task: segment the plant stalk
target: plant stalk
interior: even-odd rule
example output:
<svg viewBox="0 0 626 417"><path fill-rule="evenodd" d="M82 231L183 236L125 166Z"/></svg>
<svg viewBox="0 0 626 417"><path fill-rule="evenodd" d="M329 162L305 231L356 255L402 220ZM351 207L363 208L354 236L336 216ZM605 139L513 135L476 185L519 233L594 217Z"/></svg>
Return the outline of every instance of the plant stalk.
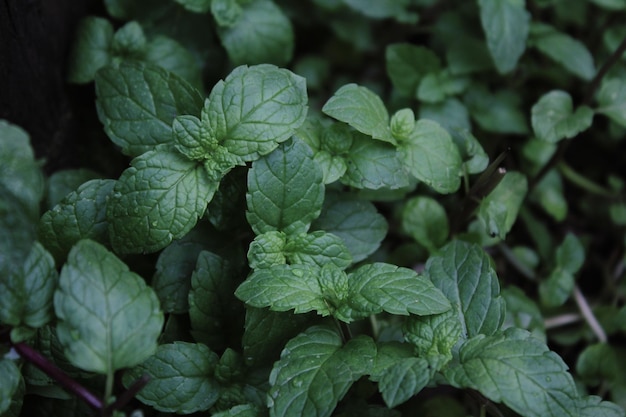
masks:
<svg viewBox="0 0 626 417"><path fill-rule="evenodd" d="M577 285L575 285L573 292L575 300L578 306L581 313L592 330L600 342L606 343L608 339L606 334L604 330L593 313L586 299L582 293Z"/></svg>

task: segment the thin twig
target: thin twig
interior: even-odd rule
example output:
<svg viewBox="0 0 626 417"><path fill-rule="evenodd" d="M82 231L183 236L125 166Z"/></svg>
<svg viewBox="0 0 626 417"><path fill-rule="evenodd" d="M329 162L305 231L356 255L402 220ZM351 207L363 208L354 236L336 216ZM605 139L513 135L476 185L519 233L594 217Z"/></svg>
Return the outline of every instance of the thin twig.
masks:
<svg viewBox="0 0 626 417"><path fill-rule="evenodd" d="M626 50L626 38L624 38L618 47L609 57L602 67L600 68L591 82L589 86L587 94L583 100L582 104L586 105L590 104L594 96L596 91L599 87L603 78L607 74L611 67L619 61Z"/></svg>
<svg viewBox="0 0 626 417"><path fill-rule="evenodd" d="M600 342L606 343L608 339L606 334L604 330L593 313L586 299L582 293L577 285L575 285L573 293L574 297L579 309L585 320L592 330Z"/></svg>
<svg viewBox="0 0 626 417"><path fill-rule="evenodd" d="M65 373L41 354L30 346L25 343L14 343L12 346L18 354L41 370L60 384L64 388L77 396L85 402L92 408L100 411L103 407L103 401Z"/></svg>
<svg viewBox="0 0 626 417"><path fill-rule="evenodd" d="M546 330L559 327L564 326L571 324L576 323L582 320L584 318L580 314L574 313L568 313L557 316L544 319L544 326Z"/></svg>
<svg viewBox="0 0 626 417"><path fill-rule="evenodd" d="M122 408L136 396L136 394L144 388L150 380L150 375L144 374L137 380L125 391L111 404L106 407L104 411L104 415L112 415L115 410L119 410Z"/></svg>

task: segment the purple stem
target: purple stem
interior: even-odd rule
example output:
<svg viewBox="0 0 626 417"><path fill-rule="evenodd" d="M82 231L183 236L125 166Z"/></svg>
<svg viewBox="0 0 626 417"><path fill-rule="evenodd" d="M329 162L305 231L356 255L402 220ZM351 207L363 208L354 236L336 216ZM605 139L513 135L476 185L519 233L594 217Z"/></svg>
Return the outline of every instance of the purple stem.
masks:
<svg viewBox="0 0 626 417"><path fill-rule="evenodd" d="M22 342L12 344L13 348L25 359L34 365L49 376L55 380L63 387L83 400L92 408L98 410L102 410L104 406L103 401L66 374L59 368L30 346Z"/></svg>

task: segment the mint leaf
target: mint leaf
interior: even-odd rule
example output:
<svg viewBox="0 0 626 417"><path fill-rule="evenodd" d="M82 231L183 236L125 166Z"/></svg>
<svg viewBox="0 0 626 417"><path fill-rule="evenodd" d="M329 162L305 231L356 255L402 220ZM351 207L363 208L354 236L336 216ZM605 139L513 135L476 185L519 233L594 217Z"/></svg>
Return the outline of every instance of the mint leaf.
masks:
<svg viewBox="0 0 626 417"><path fill-rule="evenodd" d="M64 260L72 246L81 239L91 239L108 246L109 239L107 228L106 210L108 198L117 182L113 180L90 180L79 186L77 190L70 193L57 205L43 214L39 223L39 237L57 261Z"/></svg>
<svg viewBox="0 0 626 417"><path fill-rule="evenodd" d="M33 219L39 218L39 204L42 198L44 190L44 180L40 166L35 158L28 133L19 127L0 119L0 185L13 194L13 198L17 199L23 205L27 215Z"/></svg>
<svg viewBox="0 0 626 417"><path fill-rule="evenodd" d="M417 20L417 16L407 11L406 9L410 4L410 0L398 0L387 2L381 2L374 0L343 0L343 2L354 10L374 19L396 18L401 21L415 23Z"/></svg>
<svg viewBox="0 0 626 417"><path fill-rule="evenodd" d="M449 361L452 357L452 350L462 335L462 326L456 315L454 310L450 310L445 313L418 317L410 317L405 323L403 329L405 339L416 347L418 356L427 358L430 356L443 356Z"/></svg>
<svg viewBox="0 0 626 417"><path fill-rule="evenodd" d="M186 9L192 12L197 13L206 13L211 6L212 0L174 0L180 4Z"/></svg>
<svg viewBox="0 0 626 417"><path fill-rule="evenodd" d="M542 343L525 331L513 328L490 336L478 335L469 340L461 346L458 364L450 365L444 372L447 379L454 387L476 389L492 401L502 402L516 412L527 417L566 416L579 416L578 395L573 379L567 371L567 366L559 356L552 352Z"/></svg>
<svg viewBox="0 0 626 417"><path fill-rule="evenodd" d="M597 96L597 99L599 106L596 110L596 112L603 114L619 125L626 127L626 81L619 78L604 78L599 92Z"/></svg>
<svg viewBox="0 0 626 417"><path fill-rule="evenodd" d="M529 130L525 113L521 111L519 96L510 90L502 89L492 95L482 84L468 89L468 91L464 96L464 101L468 108L472 117L480 127L488 131L498 133L523 134L527 134ZM497 0L500 1L510 1L508 0Z"/></svg>
<svg viewBox="0 0 626 417"><path fill-rule="evenodd" d="M587 106L582 106L573 111L573 106L571 97L567 92L556 90L543 95L539 100L532 108L532 115L531 119L534 132L538 139L544 140L551 143L555 143L565 138L569 139L586 130L591 126L593 118L593 110Z"/></svg>
<svg viewBox="0 0 626 417"><path fill-rule="evenodd" d="M217 13L214 5L211 10L218 24L217 32L222 44L226 50L230 61L235 65L269 63L277 65L285 65L292 59L294 46L294 34L290 20L274 2L266 0L256 0L243 5L240 11L235 12L236 19L230 16L226 17L221 13Z"/></svg>
<svg viewBox="0 0 626 417"><path fill-rule="evenodd" d="M151 285L159 299L162 310L166 313L186 313L189 309L188 297L191 288L192 274L196 267L198 257L203 250L207 249L209 239L205 230L194 229L181 239L174 241L160 253L155 266L155 272L152 278Z"/></svg>
<svg viewBox="0 0 626 417"><path fill-rule="evenodd" d="M136 365L145 359L155 351L163 323L163 314L160 310L158 299L152 290L141 277L130 271L124 263L100 244L89 240L80 240L70 252L67 262L61 271L58 288L54 296L55 311L58 318L57 333L67 358L75 365L85 370L111 375L115 370Z"/></svg>
<svg viewBox="0 0 626 417"><path fill-rule="evenodd" d="M303 313L315 310L321 315L326 316L332 313L323 297L323 292L318 278L321 274L320 268L307 265L286 265L275 265L269 268L255 270L235 291L235 296L249 305L255 307L269 307L274 311L285 311L293 309L295 313Z"/></svg>
<svg viewBox="0 0 626 417"><path fill-rule="evenodd" d="M355 263L364 259L375 251L387 234L388 225L384 217L378 213L375 206L369 202L343 199L334 194L328 194L325 199L321 214L311 225L312 230L323 230L339 237L343 240Z"/></svg>
<svg viewBox="0 0 626 417"><path fill-rule="evenodd" d="M237 0L212 0L210 6L211 13L218 26L223 27L229 27L235 25L242 12L242 9Z"/></svg>
<svg viewBox="0 0 626 417"><path fill-rule="evenodd" d="M202 78L201 69L196 58L190 50L177 41L166 36L157 35L147 43L143 57L144 61L157 65L181 77L199 90L202 90Z"/></svg>
<svg viewBox="0 0 626 417"><path fill-rule="evenodd" d="M344 347L340 336L335 330L324 326L313 326L287 343L279 361L275 363L270 376L270 389L268 401L271 417L280 417L297 415L304 417L329 417L337 404L347 392L351 385L363 375L367 374L372 366L376 355L376 346L370 338L363 336L352 339Z"/></svg>
<svg viewBox="0 0 626 417"><path fill-rule="evenodd" d="M601 397L593 395L589 395L580 399L579 403L580 417L624 417L625 413L623 408L613 402L603 401Z"/></svg>
<svg viewBox="0 0 626 417"><path fill-rule="evenodd" d="M422 77L429 73L440 70L441 64L439 58L430 50L424 47L405 43L394 44L388 45L385 52L386 65L386 69L393 85L402 95L414 97Z"/></svg>
<svg viewBox="0 0 626 417"><path fill-rule="evenodd" d="M407 358L395 364L386 370L380 379L379 384L379 388L386 405L391 408L395 407L403 403L421 391L427 385L431 378L433 373L429 367L428 361L423 358Z"/></svg>
<svg viewBox="0 0 626 417"><path fill-rule="evenodd" d="M80 21L77 26L75 36L75 40L70 53L68 68L67 80L71 83L83 84L93 81L97 70L107 65L112 60L110 47L113 39L114 31L113 26L108 20L101 18L92 16L88 16Z"/></svg>
<svg viewBox="0 0 626 417"><path fill-rule="evenodd" d="M507 172L495 189L484 198L480 205L478 214L479 218L486 227L489 234L493 237L498 236L500 239L504 239L506 235L511 229L517 218L518 213L527 193L528 184L525 176L518 172Z"/></svg>
<svg viewBox="0 0 626 417"><path fill-rule="evenodd" d="M452 74L449 70L442 70L444 71L430 73L423 77L419 85L416 96L421 101L431 103L441 102L448 96L456 95L462 93L467 87L469 83L469 79Z"/></svg>
<svg viewBox="0 0 626 417"><path fill-rule="evenodd" d="M313 160L311 151L305 144L298 140L293 140L282 145L269 155L254 162L248 176L248 184L247 203L248 207L247 218L255 233L259 234L269 231L280 231L290 234L305 233L308 229L311 222L319 215L324 197L324 188L321 170Z"/></svg>
<svg viewBox="0 0 626 417"><path fill-rule="evenodd" d="M0 414L3 415L11 406L13 396L16 394L20 385L21 377L20 371L12 359L2 358L0 361Z"/></svg>
<svg viewBox="0 0 626 417"><path fill-rule="evenodd" d="M321 267L328 264L334 265L340 269L346 269L352 262L352 258L345 244L341 238L330 233L320 230L308 234L290 235L284 248L288 261L293 264L302 264L315 265Z"/></svg>
<svg viewBox="0 0 626 417"><path fill-rule="evenodd" d="M539 285L539 293L542 304L548 307L557 307L563 305L571 295L575 285L575 279L572 273L564 269L558 267L553 270L546 280L542 281Z"/></svg>
<svg viewBox="0 0 626 417"><path fill-rule="evenodd" d="M287 237L285 233L276 231L268 231L257 236L250 244L247 256L250 268L255 269L268 268L272 266L287 263L287 255L285 252L286 239Z"/></svg>
<svg viewBox="0 0 626 417"><path fill-rule="evenodd" d="M192 229L199 217L203 215L208 203L217 189L217 184L209 180L203 167L177 153L162 148L145 153L131 162L131 167L124 171L116 184L107 206L107 219L109 223L109 235L114 249L120 253L155 252L165 247L174 239L179 239Z"/></svg>
<svg viewBox="0 0 626 417"><path fill-rule="evenodd" d="M0 241L0 273L4 276L9 276L19 271L29 253L36 238L35 225L32 220L28 215L25 206L0 182L0 232L3 237Z"/></svg>
<svg viewBox="0 0 626 417"><path fill-rule="evenodd" d="M398 152L406 170L439 193L450 193L455 191L460 187L461 158L458 149L447 131L435 122L423 119L417 122L413 131L409 137L398 145Z"/></svg>
<svg viewBox="0 0 626 417"><path fill-rule="evenodd" d="M347 168L345 174L341 179L342 183L356 188L363 189L377 190L382 188L395 189L406 187L409 185L409 177L400 160L397 151L392 145L377 141L372 140L368 137L360 134L355 134L353 144L346 156Z"/></svg>
<svg viewBox="0 0 626 417"><path fill-rule="evenodd" d="M84 168L80 168L76 169L68 169L56 171L47 178L45 205L47 209L51 209L58 204L70 193L77 190L83 183L93 179L102 179L102 176L96 172L92 170Z"/></svg>
<svg viewBox="0 0 626 417"><path fill-rule="evenodd" d="M480 246L455 240L442 248L437 256L430 257L426 265L426 272L436 287L442 291L449 300L462 326L462 337L466 338L475 336L479 334L491 335L500 329L505 317L505 301L500 295L499 282L489 257Z"/></svg>
<svg viewBox="0 0 626 417"><path fill-rule="evenodd" d="M219 384L212 376L219 357L204 345L184 342L175 342L159 346L155 353L144 362L125 373L123 381L127 387L144 374L148 374L151 378L147 385L136 395L142 402L152 406L157 410L182 414L188 414L209 409L218 399L220 392Z"/></svg>
<svg viewBox="0 0 626 417"><path fill-rule="evenodd" d="M586 46L579 41L564 33L558 31L550 25L539 23L532 23L530 30L530 36L529 43L544 54L563 66L566 70L584 80L590 81L596 73L593 57Z"/></svg>
<svg viewBox="0 0 626 417"><path fill-rule="evenodd" d="M568 202L564 195L563 182L559 173L555 168L546 173L542 179L535 185L529 196L534 203L538 204L550 215L556 220L560 222L566 218L568 211Z"/></svg>
<svg viewBox="0 0 626 417"><path fill-rule="evenodd" d="M261 417L265 415L265 410L262 411L260 407L256 405L252 404L244 404L235 406L227 410L212 414L213 417Z"/></svg>
<svg viewBox="0 0 626 417"><path fill-rule="evenodd" d="M35 242L22 267L15 273L3 277L0 281L0 321L14 327L26 326L34 329L44 325L53 319L53 295L57 285L58 277L53 258L39 243Z"/></svg>
<svg viewBox="0 0 626 417"><path fill-rule="evenodd" d="M525 7L525 0L478 0L482 27L486 36L488 48L498 72L502 74L511 72L516 66L519 59L525 50L529 27L530 16Z"/></svg>
<svg viewBox="0 0 626 417"><path fill-rule="evenodd" d="M396 145L396 141L391 133L389 126L390 119L386 108L381 99L378 95L367 88L356 84L348 84L343 86L338 90L334 94L323 106L322 111L329 116L346 123L353 127L360 132L379 140L391 143Z"/></svg>
<svg viewBox="0 0 626 417"><path fill-rule="evenodd" d="M226 336L230 333L226 330L236 319L236 311L234 311L238 305L232 295L237 285L237 271L230 261L214 253L207 251L202 251L197 258L197 263L191 279L191 289L189 293L189 315L191 323L191 333L196 340L205 344L214 349L223 349L227 343Z"/></svg>
<svg viewBox="0 0 626 417"><path fill-rule="evenodd" d="M445 210L437 201L429 197L421 196L411 198L405 203L401 214L403 231L411 236L431 253L435 252L437 248L445 243L449 233L449 224Z"/></svg>
<svg viewBox="0 0 626 417"><path fill-rule="evenodd" d="M252 161L273 151L278 145L291 137L306 118L308 100L304 78L300 77L285 69L281 69L269 64L263 64L249 67L243 66L235 68L226 78L215 85L202 111L202 121L209 126L219 143L243 161Z"/></svg>
<svg viewBox="0 0 626 417"><path fill-rule="evenodd" d="M556 250L555 259L558 266L573 274L577 273L585 262L585 250L580 241L574 234L568 233L562 242Z"/></svg>
<svg viewBox="0 0 626 417"><path fill-rule="evenodd" d="M142 28L138 22L134 21L130 21L125 24L115 32L110 48L113 54L123 57L125 59L141 59L145 51L146 39Z"/></svg>
<svg viewBox="0 0 626 417"><path fill-rule="evenodd" d="M410 269L383 263L375 263L362 266L348 275L348 296L346 300L349 307L355 311L356 317L379 313L383 311L391 314L404 315L414 314L421 315L427 315L441 313L450 309L450 304L443 294L438 290L428 278Z"/></svg>
<svg viewBox="0 0 626 417"><path fill-rule="evenodd" d="M96 103L99 117L109 138L116 144L120 146L126 155L136 156L153 149L157 144L172 143L172 122L177 115L184 114L199 115L202 104L202 98L197 90L180 77L158 66L135 62L122 62L118 68L106 67L97 72L95 79L97 99Z"/></svg>

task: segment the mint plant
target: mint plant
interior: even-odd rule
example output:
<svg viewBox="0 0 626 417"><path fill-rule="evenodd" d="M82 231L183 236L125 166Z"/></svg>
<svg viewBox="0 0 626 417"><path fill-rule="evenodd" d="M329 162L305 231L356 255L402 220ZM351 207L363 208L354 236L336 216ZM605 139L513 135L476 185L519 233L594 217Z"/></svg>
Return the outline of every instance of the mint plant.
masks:
<svg viewBox="0 0 626 417"><path fill-rule="evenodd" d="M118 171L101 155L87 155L83 168L62 170L44 177L41 156L33 154L28 133L6 120L0 123L0 416L55 415L143 416L185 414L205 416L524 416L626 416L624 365L624 229L626 213L622 151L626 125L625 35L617 19L626 12L622 0L557 1L479 0L475 2L415 0L376 2L347 0L300 2L260 0L105 0L106 16L88 16L78 25L68 64L67 81L95 93L95 102L87 103L111 145L129 164ZM588 23L603 23L605 31L590 30Z"/></svg>

